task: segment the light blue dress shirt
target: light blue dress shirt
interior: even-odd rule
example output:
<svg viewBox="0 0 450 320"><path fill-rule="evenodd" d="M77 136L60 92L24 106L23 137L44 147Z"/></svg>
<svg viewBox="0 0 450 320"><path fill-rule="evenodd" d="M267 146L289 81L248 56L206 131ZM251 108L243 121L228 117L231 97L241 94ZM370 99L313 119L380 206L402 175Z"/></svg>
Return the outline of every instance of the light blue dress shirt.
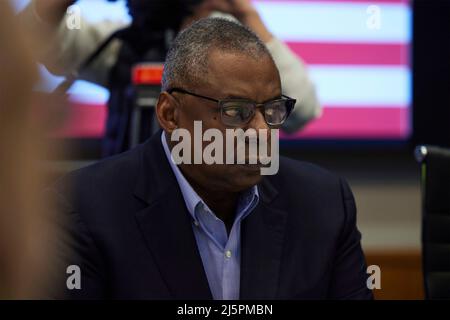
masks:
<svg viewBox="0 0 450 320"><path fill-rule="evenodd" d="M217 300L235 300L239 299L240 289L240 264L241 252L240 248L241 234L241 222L257 206L259 199L257 185L242 193L239 199L235 219L230 233L228 236L224 222L215 215L193 189L173 160L168 146L164 132L161 134L161 139L165 152L166 156L178 182L187 208L193 220L192 225L196 241L213 298Z"/></svg>

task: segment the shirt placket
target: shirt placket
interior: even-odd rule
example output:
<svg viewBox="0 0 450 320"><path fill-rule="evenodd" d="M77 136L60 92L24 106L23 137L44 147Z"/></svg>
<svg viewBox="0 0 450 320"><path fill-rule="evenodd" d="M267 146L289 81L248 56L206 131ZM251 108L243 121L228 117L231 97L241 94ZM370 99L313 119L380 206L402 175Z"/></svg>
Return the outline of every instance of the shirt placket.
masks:
<svg viewBox="0 0 450 320"><path fill-rule="evenodd" d="M232 229L223 253L223 263L222 286L223 300L238 299L239 297L239 284L240 280L239 277L240 273L239 266L239 252L237 249L237 244L239 240L239 235L238 235L240 223L237 222Z"/></svg>

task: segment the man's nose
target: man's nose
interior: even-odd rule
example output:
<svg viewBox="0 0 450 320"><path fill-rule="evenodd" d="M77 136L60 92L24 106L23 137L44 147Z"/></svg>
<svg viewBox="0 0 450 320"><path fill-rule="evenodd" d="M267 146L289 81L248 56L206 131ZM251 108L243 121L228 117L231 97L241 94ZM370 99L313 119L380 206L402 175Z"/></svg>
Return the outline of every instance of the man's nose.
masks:
<svg viewBox="0 0 450 320"><path fill-rule="evenodd" d="M247 125L247 129L250 128L254 129L258 131L260 129L269 129L269 127L265 119L263 112L261 108L257 108L254 115L250 121Z"/></svg>

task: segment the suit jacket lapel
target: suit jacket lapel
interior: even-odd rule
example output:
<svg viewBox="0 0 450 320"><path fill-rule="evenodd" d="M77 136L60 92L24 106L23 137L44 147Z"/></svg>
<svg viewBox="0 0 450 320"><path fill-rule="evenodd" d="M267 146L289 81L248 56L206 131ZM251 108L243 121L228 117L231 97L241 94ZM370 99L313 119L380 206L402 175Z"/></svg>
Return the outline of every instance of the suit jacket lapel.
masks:
<svg viewBox="0 0 450 320"><path fill-rule="evenodd" d="M143 154L139 176L135 191L136 196L147 203L147 206L136 214L136 218L147 245L159 268L161 275L174 299L212 299L206 276L193 232L191 219L185 205L184 200L172 171L169 165L160 141L160 132L149 140L143 147Z"/></svg>
<svg viewBox="0 0 450 320"><path fill-rule="evenodd" d="M283 242L287 217L287 211L278 207L276 201L277 191L266 177L259 186L261 196L261 200L254 212L249 215L243 222L242 227L241 246L242 250L241 263L241 278L240 299L272 299L276 298L280 269L281 257L283 246Z"/></svg>

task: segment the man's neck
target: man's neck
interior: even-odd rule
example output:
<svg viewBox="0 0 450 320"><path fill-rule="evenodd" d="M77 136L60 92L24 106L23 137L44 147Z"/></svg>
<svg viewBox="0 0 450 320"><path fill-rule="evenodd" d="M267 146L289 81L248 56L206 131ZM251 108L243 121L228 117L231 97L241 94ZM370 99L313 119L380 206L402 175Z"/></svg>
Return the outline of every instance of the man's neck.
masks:
<svg viewBox="0 0 450 320"><path fill-rule="evenodd" d="M183 175L190 185L199 196L213 212L214 214L224 222L228 232L229 233L234 222L235 218L237 205L240 194L237 192L218 192L205 188L194 182L184 170L182 166L178 166ZM173 146L169 139L169 135L165 132L165 136L166 142L170 150L172 150Z"/></svg>
<svg viewBox="0 0 450 320"><path fill-rule="evenodd" d="M225 223L228 233L229 233L234 222L239 195L239 193L227 192L226 193L220 192L220 193L205 189L198 185L192 181L189 181L192 187L200 197L213 212L213 213Z"/></svg>

